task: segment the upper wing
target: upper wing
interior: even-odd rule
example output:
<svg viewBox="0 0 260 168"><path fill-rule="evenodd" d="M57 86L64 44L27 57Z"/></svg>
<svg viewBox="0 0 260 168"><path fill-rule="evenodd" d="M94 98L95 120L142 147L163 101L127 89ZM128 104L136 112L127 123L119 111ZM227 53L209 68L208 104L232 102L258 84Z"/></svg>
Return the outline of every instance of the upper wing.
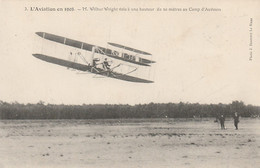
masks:
<svg viewBox="0 0 260 168"><path fill-rule="evenodd" d="M124 61L139 65L146 66L151 66L148 64L152 63L156 63L154 61L146 59L136 56L134 56L124 53L123 52L121 56L120 57L118 52L113 50L102 47L97 46L90 44L67 38L48 33L42 32L36 32L36 34L45 39L59 43L77 48L89 51L91 52L93 47L95 47L98 49L94 52L110 57ZM136 52L143 53L141 54L152 55L149 53L127 47L128 50L132 49L133 50ZM110 43L108 44L122 46L114 43Z"/></svg>

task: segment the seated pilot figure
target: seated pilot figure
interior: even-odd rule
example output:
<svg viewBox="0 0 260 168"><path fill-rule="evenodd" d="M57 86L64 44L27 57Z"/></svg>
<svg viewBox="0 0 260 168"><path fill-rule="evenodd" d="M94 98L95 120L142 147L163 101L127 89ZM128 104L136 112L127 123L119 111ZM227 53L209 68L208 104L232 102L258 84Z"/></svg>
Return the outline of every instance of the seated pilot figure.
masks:
<svg viewBox="0 0 260 168"><path fill-rule="evenodd" d="M104 70L110 70L110 66L111 66L108 61L106 57L103 63L103 66Z"/></svg>

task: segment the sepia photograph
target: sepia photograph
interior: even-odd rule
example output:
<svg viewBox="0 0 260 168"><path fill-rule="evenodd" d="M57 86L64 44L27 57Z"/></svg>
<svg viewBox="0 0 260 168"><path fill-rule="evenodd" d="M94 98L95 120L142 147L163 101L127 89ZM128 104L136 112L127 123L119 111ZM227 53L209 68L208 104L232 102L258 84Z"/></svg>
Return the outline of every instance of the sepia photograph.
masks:
<svg viewBox="0 0 260 168"><path fill-rule="evenodd" d="M140 0L104 1L78 0L74 1L64 0L0 0L0 19L1 23L0 36L0 164L0 168L157 168L195 168L199 167L226 168L251 168L260 167L260 74L260 0L214 0L210 1L198 0Z"/></svg>

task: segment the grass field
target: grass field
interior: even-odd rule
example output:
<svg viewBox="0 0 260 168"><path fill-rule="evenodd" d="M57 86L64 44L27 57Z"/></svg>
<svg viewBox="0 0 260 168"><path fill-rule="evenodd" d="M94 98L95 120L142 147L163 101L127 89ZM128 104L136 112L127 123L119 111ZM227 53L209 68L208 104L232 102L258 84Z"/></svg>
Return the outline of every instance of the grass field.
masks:
<svg viewBox="0 0 260 168"><path fill-rule="evenodd" d="M62 168L66 167L71 168L93 168L100 167L104 168L125 167L141 168L199 167L240 167L260 167L260 119L241 118L239 125L239 130L234 130L233 119L228 119L225 123L227 130L221 130L218 123L214 123L214 119L140 119L118 120L4 120L0 121L0 168L26 167Z"/></svg>

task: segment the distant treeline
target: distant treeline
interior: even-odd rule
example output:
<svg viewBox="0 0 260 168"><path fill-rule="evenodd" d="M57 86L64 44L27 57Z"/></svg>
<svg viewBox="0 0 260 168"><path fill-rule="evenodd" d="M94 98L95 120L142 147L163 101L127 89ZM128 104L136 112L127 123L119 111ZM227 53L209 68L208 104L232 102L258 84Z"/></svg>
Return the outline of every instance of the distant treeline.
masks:
<svg viewBox="0 0 260 168"><path fill-rule="evenodd" d="M238 112L240 116L245 117L259 117L260 113L260 106L245 105L242 101L234 101L229 104L214 104L182 103L184 102L176 103L155 103L132 105L114 105L108 104L100 105L102 104L88 105L85 104L81 105L60 105L46 104L41 101L36 104L31 104L9 103L0 101L0 119L98 119L121 118L166 118L164 117L173 118L186 118L213 117L217 117L222 114L228 117L233 117L234 112Z"/></svg>

